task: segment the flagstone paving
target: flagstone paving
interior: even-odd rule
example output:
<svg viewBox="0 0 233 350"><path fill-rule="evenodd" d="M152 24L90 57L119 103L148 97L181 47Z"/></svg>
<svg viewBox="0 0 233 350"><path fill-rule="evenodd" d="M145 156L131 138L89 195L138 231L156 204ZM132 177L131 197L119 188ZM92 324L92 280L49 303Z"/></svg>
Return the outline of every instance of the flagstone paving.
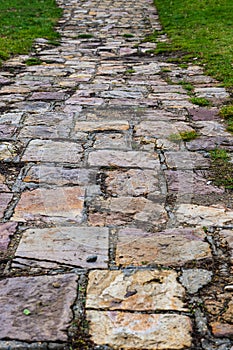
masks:
<svg viewBox="0 0 233 350"><path fill-rule="evenodd" d="M162 33L157 12L151 0L140 1L110 0L95 1L57 0L64 12L57 28L61 35L60 46L55 46L42 38L37 39L30 55L15 57L5 62L0 71L0 257L1 286L0 305L0 350L28 349L59 350L91 349L102 350L120 349L189 350L233 350L232 284L233 242L233 214L232 191L214 185L210 172L210 151L219 148L227 150L232 158L233 138L218 115L219 107L230 99L229 94L211 77L204 75L203 69L192 62L185 68L168 61L165 55L156 56L153 51L157 44L143 40L154 30L158 30L158 40L168 40ZM188 82L194 85L194 96L208 98L213 105L205 108L193 105L183 84ZM27 66L24 62L30 57L40 58L41 65ZM197 132L197 138L189 141L182 140L182 134Z"/></svg>

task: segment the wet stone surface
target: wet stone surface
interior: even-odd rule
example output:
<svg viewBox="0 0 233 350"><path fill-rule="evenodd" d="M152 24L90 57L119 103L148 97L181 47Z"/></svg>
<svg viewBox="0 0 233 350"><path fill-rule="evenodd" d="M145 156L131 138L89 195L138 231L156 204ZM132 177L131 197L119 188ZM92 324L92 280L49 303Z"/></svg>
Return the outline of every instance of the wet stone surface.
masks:
<svg viewBox="0 0 233 350"><path fill-rule="evenodd" d="M0 349L5 350L107 350L132 349L150 350L233 350L232 336L233 206L232 189L216 186L211 171L211 152L217 148L227 151L232 162L233 139L219 115L220 108L229 101L229 94L214 78L204 75L204 69L191 60L185 67L171 62L171 56L152 53L158 42L145 42L144 38L156 31L158 35L156 40L164 42L168 40L159 21L158 13L152 1L113 0L91 1L57 0L57 4L64 10L56 28L61 35L58 46L43 38L36 39L32 52L3 62L0 74L0 286ZM200 107L191 103L190 98L183 86L184 82L193 84L195 95L209 99L212 107ZM30 66L25 64L26 59L35 57L41 60L42 64Z"/></svg>

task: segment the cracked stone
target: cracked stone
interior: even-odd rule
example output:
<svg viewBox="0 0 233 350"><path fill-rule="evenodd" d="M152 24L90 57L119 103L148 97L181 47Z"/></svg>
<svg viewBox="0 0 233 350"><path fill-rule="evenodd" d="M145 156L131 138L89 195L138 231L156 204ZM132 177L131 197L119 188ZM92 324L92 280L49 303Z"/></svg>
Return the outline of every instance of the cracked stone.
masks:
<svg viewBox="0 0 233 350"><path fill-rule="evenodd" d="M8 205L12 199L13 198L13 194L11 193L1 193L0 196L1 196L0 203L0 218L3 218L5 210L7 209Z"/></svg>
<svg viewBox="0 0 233 350"><path fill-rule="evenodd" d="M63 142L47 140L32 140L27 147L25 152L21 160L26 162L30 161L53 162L76 163L80 163L81 158L83 150L80 144L64 141Z"/></svg>
<svg viewBox="0 0 233 350"><path fill-rule="evenodd" d="M182 311L186 310L182 300L184 296L185 292L184 288L177 282L177 274L172 271L162 271L156 270L146 271L130 271L126 272L118 271L105 271L91 271L89 274L89 281L87 291L86 307L93 309L126 310L142 311L149 310L177 310Z"/></svg>
<svg viewBox="0 0 233 350"><path fill-rule="evenodd" d="M85 190L79 187L76 186L72 187L58 187L54 189L49 189L41 188L30 191L23 192L19 201L16 206L14 214L12 220L22 222L33 220L52 221L68 221L81 222L83 218L84 200Z"/></svg>
<svg viewBox="0 0 233 350"><path fill-rule="evenodd" d="M8 223L4 223L0 224L0 251L6 251L10 242L11 237L13 236L16 231L17 225L17 223L7 222Z"/></svg>
<svg viewBox="0 0 233 350"><path fill-rule="evenodd" d="M0 161L2 160L6 161L7 160L13 160L13 159L17 154L16 148L14 144L9 142L4 142L0 143Z"/></svg>
<svg viewBox="0 0 233 350"><path fill-rule="evenodd" d="M181 315L157 314L136 314L125 312L118 312L114 311L104 312L92 310L91 311L87 310L87 319L90 323L90 333L93 341L99 345L107 345L115 349L123 349L127 350L134 349L141 349L176 350L191 346L191 336L190 334L192 330L191 321L189 317Z"/></svg>
<svg viewBox="0 0 233 350"><path fill-rule="evenodd" d="M180 266L191 261L211 258L211 251L208 243L204 242L205 236L204 232L200 229L184 229L180 228L174 229L169 229L162 232L145 232L139 229L127 228L119 231L118 236L118 240L116 250L116 264L119 266L127 266L131 265L136 266L141 266L151 264L159 264L167 266Z"/></svg>
<svg viewBox="0 0 233 350"><path fill-rule="evenodd" d="M0 338L14 339L31 342L34 341L67 341L67 330L73 317L71 307L76 299L77 289L77 282L78 278L76 275L69 274L65 275L47 276L25 277L16 277L0 280L1 289L0 302L1 311L0 316L1 329L0 327ZM30 315L24 315L24 309L30 310ZM60 288L53 288L53 283L59 283Z"/></svg>
<svg viewBox="0 0 233 350"><path fill-rule="evenodd" d="M107 268L108 256L108 228L80 227L68 227L56 226L55 228L37 229L29 229L24 232L16 252L16 262L18 258L39 260L38 261L37 265L40 266L40 262L47 261L54 263L63 264L73 266L89 268ZM95 260L90 261L90 256L95 256Z"/></svg>

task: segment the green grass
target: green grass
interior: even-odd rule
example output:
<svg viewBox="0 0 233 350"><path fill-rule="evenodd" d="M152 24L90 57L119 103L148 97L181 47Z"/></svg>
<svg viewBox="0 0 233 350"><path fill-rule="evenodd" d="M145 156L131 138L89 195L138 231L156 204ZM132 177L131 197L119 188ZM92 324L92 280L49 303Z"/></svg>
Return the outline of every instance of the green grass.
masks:
<svg viewBox="0 0 233 350"><path fill-rule="evenodd" d="M207 100L207 99L199 97L192 97L188 100L192 103L196 105L204 107L205 106L210 106L210 101Z"/></svg>
<svg viewBox="0 0 233 350"><path fill-rule="evenodd" d="M8 59L10 56L18 54L26 54L30 50L34 40L37 38L44 38L50 40L52 42L59 38L59 34L54 31L54 27L63 11L56 6L55 0L0 0L0 59Z"/></svg>
<svg viewBox="0 0 233 350"><path fill-rule="evenodd" d="M228 131L233 133L233 105L230 105L222 107L220 111L219 110L219 115L224 118L227 124L227 131Z"/></svg>
<svg viewBox="0 0 233 350"><path fill-rule="evenodd" d="M182 51L186 53L190 53L205 65L206 73L214 77L223 82L225 86L233 87L233 71L232 67L233 59L233 4L233 0L200 0L196 1L184 0L154 0L156 6L158 10L163 29L171 40L171 43L158 43L157 52L172 51Z"/></svg>
<svg viewBox="0 0 233 350"><path fill-rule="evenodd" d="M78 35L77 38L82 39L88 39L93 38L93 35L89 33L82 33Z"/></svg>
<svg viewBox="0 0 233 350"><path fill-rule="evenodd" d="M226 188L226 189L233 190L233 165L230 161L229 163L230 157L226 150L222 149L216 149L212 151L210 151L211 164L210 169L210 178L216 186L222 186Z"/></svg>
<svg viewBox="0 0 233 350"><path fill-rule="evenodd" d="M195 132L197 131L183 131L185 132L181 132L176 134L171 134L169 138L170 140L174 142L178 142L182 140L183 141L187 142L192 140L196 138L199 135Z"/></svg>

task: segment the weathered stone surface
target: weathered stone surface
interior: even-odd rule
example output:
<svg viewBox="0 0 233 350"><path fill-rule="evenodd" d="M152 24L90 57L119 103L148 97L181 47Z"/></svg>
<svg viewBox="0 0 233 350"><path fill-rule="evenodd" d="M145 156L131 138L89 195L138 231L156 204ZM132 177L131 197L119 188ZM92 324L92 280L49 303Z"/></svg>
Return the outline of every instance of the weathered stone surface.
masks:
<svg viewBox="0 0 233 350"><path fill-rule="evenodd" d="M3 142L1 143L0 144L0 160L4 160L4 161L8 160L12 160L17 154L16 148L14 144L9 142Z"/></svg>
<svg viewBox="0 0 233 350"><path fill-rule="evenodd" d="M92 183L95 183L96 179L96 172L92 170L88 169L78 168L70 168L55 166L48 166L42 165L40 166L32 166L28 171L26 175L23 180L25 182L45 183L48 184L65 185L70 184L82 186Z"/></svg>
<svg viewBox="0 0 233 350"><path fill-rule="evenodd" d="M179 135L181 131L182 132L189 132L194 131L190 126L183 122L167 123L169 122L161 121L144 121L135 127L136 132L135 136L151 136L155 138L163 138L163 139L171 137L173 135Z"/></svg>
<svg viewBox="0 0 233 350"><path fill-rule="evenodd" d="M103 220L106 220L106 216L110 213L119 213L121 218L124 220L129 221L135 220L145 222L149 222L157 227L161 225L166 223L167 219L167 213L163 205L155 203L145 198L141 197L133 198L135 197L120 197L118 198L109 198L106 200L95 201L91 202L90 213L93 209L95 213L97 208L104 213L102 215ZM114 215L112 223L114 224Z"/></svg>
<svg viewBox="0 0 233 350"><path fill-rule="evenodd" d="M4 215L5 210L6 210L8 205L12 199L13 198L13 194L11 193L1 193L0 196L0 217L1 219Z"/></svg>
<svg viewBox="0 0 233 350"><path fill-rule="evenodd" d="M32 140L29 144L22 158L22 161L51 162L76 163L80 163L81 158L83 149L79 144L72 142L63 141L63 142L47 140Z"/></svg>
<svg viewBox="0 0 233 350"><path fill-rule="evenodd" d="M129 228L120 230L118 234L118 241L116 251L116 261L117 265L124 266L132 265L137 266L149 264L159 264L169 266L179 266L190 261L203 259L211 257L211 251L208 244L204 242L205 236L204 232L200 229L188 229L177 228L166 230L162 232L145 232L139 229Z"/></svg>
<svg viewBox="0 0 233 350"><path fill-rule="evenodd" d="M0 192L10 192L9 188L8 187L5 182L6 182L6 180L5 176L0 173Z"/></svg>
<svg viewBox="0 0 233 350"><path fill-rule="evenodd" d="M204 226L214 225L218 226L225 225L233 223L233 211L227 208L219 206L213 207L215 206L203 206L188 204L182 204L178 206L178 207L175 213L176 218L178 223L183 223L191 225Z"/></svg>
<svg viewBox="0 0 233 350"><path fill-rule="evenodd" d="M178 195L189 194L207 195L209 194L216 193L220 194L224 193L224 188L219 188L210 184L207 179L205 179L202 175L197 172L193 172L192 170L166 170L165 173L167 181L168 189L169 191L180 194Z"/></svg>
<svg viewBox="0 0 233 350"><path fill-rule="evenodd" d="M212 278L213 273L210 271L202 269L197 269L193 270L183 270L182 275L180 278L180 280L183 286L187 289L189 293L193 294L195 293L201 288L210 282Z"/></svg>
<svg viewBox="0 0 233 350"><path fill-rule="evenodd" d="M131 150L129 137L127 134L115 133L97 133L95 136L94 148L97 149L107 149L126 150Z"/></svg>
<svg viewBox="0 0 233 350"><path fill-rule="evenodd" d="M90 333L94 342L99 345L108 345L114 349L124 349L128 350L135 349L171 350L182 349L191 346L191 338L190 333L192 328L190 319L186 316L179 315L153 314L149 315L143 314L136 314L124 312L118 312L114 311L108 312L93 311L87 311L87 318L90 323Z"/></svg>
<svg viewBox="0 0 233 350"><path fill-rule="evenodd" d="M231 324L217 322L213 322L212 324L211 322L212 333L213 331L214 336L219 337L233 337L233 325Z"/></svg>
<svg viewBox="0 0 233 350"><path fill-rule="evenodd" d="M216 121L197 121L195 124L198 130L198 133L204 136L211 137L230 137L231 135L231 133L226 131L226 125L220 123Z"/></svg>
<svg viewBox="0 0 233 350"><path fill-rule="evenodd" d="M172 271L147 270L143 271L110 271L105 270L101 271L91 271L89 274L89 281L87 291L86 307L93 309L128 310L141 311L146 310L150 311L155 310L174 310L185 311L184 304L182 300L184 296L184 289L177 281L177 274Z"/></svg>
<svg viewBox="0 0 233 350"><path fill-rule="evenodd" d="M8 222L0 224L0 252L3 251L7 250L8 246L9 245L11 236L13 236L15 232L17 227L17 223Z"/></svg>
<svg viewBox="0 0 233 350"><path fill-rule="evenodd" d="M218 115L218 110L215 108L210 109L208 108L204 108L198 107L200 108L194 108L188 109L188 113L189 112L191 116L194 121L201 121L214 120L219 118Z"/></svg>
<svg viewBox="0 0 233 350"><path fill-rule="evenodd" d="M106 268L108 260L108 228L78 227L67 227L57 226L56 228L40 229L29 229L24 232L16 252L16 257L28 259L38 259L38 266L42 260L68 265L89 268ZM88 257L94 254L96 257L95 261L88 261Z"/></svg>
<svg viewBox="0 0 233 350"><path fill-rule="evenodd" d="M85 97L81 97L77 94L78 95L74 94L72 97L67 100L66 99L66 104L77 105L88 105L92 106L101 105L104 103L104 99L100 98L95 98L89 97L91 98Z"/></svg>
<svg viewBox="0 0 233 350"><path fill-rule="evenodd" d="M68 138L71 128L67 126L62 126L61 128L58 124L58 126L44 126L39 125L35 126L27 126L23 127L19 134L19 138L35 138L39 139L54 138Z"/></svg>
<svg viewBox="0 0 233 350"><path fill-rule="evenodd" d="M185 169L204 168L208 168L210 163L210 161L206 158L205 158L201 155L202 154L185 151L182 151L178 152L166 152L165 155L166 162L168 167L170 168Z"/></svg>
<svg viewBox="0 0 233 350"><path fill-rule="evenodd" d="M232 137L224 137L220 136L214 137L207 137L201 136L203 137L199 137L196 139L186 143L186 146L188 150L193 151L199 150L204 151L208 151L213 150L217 148L226 150L233 151L233 141Z"/></svg>
<svg viewBox="0 0 233 350"><path fill-rule="evenodd" d="M222 242L227 242L228 245L230 249L230 255L232 265L233 263L233 231L231 230L222 230L219 232L220 238L224 241Z"/></svg>
<svg viewBox="0 0 233 350"><path fill-rule="evenodd" d="M86 132L101 131L110 131L115 130L113 131L128 130L129 128L129 123L126 121L114 120L116 121L92 121L94 122L89 121L85 122L86 121L77 121L75 127L74 131L82 131Z"/></svg>
<svg viewBox="0 0 233 350"><path fill-rule="evenodd" d="M135 167L151 169L159 168L160 166L158 155L154 153L153 154L145 152L125 151L127 152L111 150L113 151L103 150L98 150L89 154L88 161L89 165L92 166L126 167Z"/></svg>
<svg viewBox="0 0 233 350"><path fill-rule="evenodd" d="M45 101L48 100L56 100L61 101L59 100L64 100L66 96L66 94L62 92L34 92L30 98L28 99L31 100Z"/></svg>
<svg viewBox="0 0 233 350"><path fill-rule="evenodd" d="M14 126L12 126L4 124L0 124L0 139L4 139L11 138L14 134L16 130L16 127Z"/></svg>
<svg viewBox="0 0 233 350"><path fill-rule="evenodd" d="M201 97L209 99L215 98L218 99L225 99L229 97L229 95L226 91L225 88L217 87L201 87L199 88L195 88L195 90L194 90L197 97Z"/></svg>
<svg viewBox="0 0 233 350"><path fill-rule="evenodd" d="M51 189L46 189L42 188L31 191L27 191L22 193L21 197L15 209L14 215L12 220L17 221L24 222L39 219L43 221L63 221L61 220L68 221L81 222L83 213L84 198L85 190L79 187L76 186L72 187L67 187Z"/></svg>
<svg viewBox="0 0 233 350"><path fill-rule="evenodd" d="M68 275L45 276L27 277L17 277L1 280L0 283L1 288L0 303L1 310L0 317L1 326L0 331L0 338L14 339L26 341L67 341L67 329L72 319L72 314L71 307L75 300L77 291L77 283L78 277L69 273ZM29 315L24 314L25 309L29 310Z"/></svg>
<svg viewBox="0 0 233 350"><path fill-rule="evenodd" d="M159 180L159 175L154 172L156 171L150 170L142 170L132 169L125 172L116 170L114 171L110 171L106 172L107 178L105 179L105 183L107 192L113 196L139 196L143 195L145 196L152 195L156 197L161 196L161 192Z"/></svg>

